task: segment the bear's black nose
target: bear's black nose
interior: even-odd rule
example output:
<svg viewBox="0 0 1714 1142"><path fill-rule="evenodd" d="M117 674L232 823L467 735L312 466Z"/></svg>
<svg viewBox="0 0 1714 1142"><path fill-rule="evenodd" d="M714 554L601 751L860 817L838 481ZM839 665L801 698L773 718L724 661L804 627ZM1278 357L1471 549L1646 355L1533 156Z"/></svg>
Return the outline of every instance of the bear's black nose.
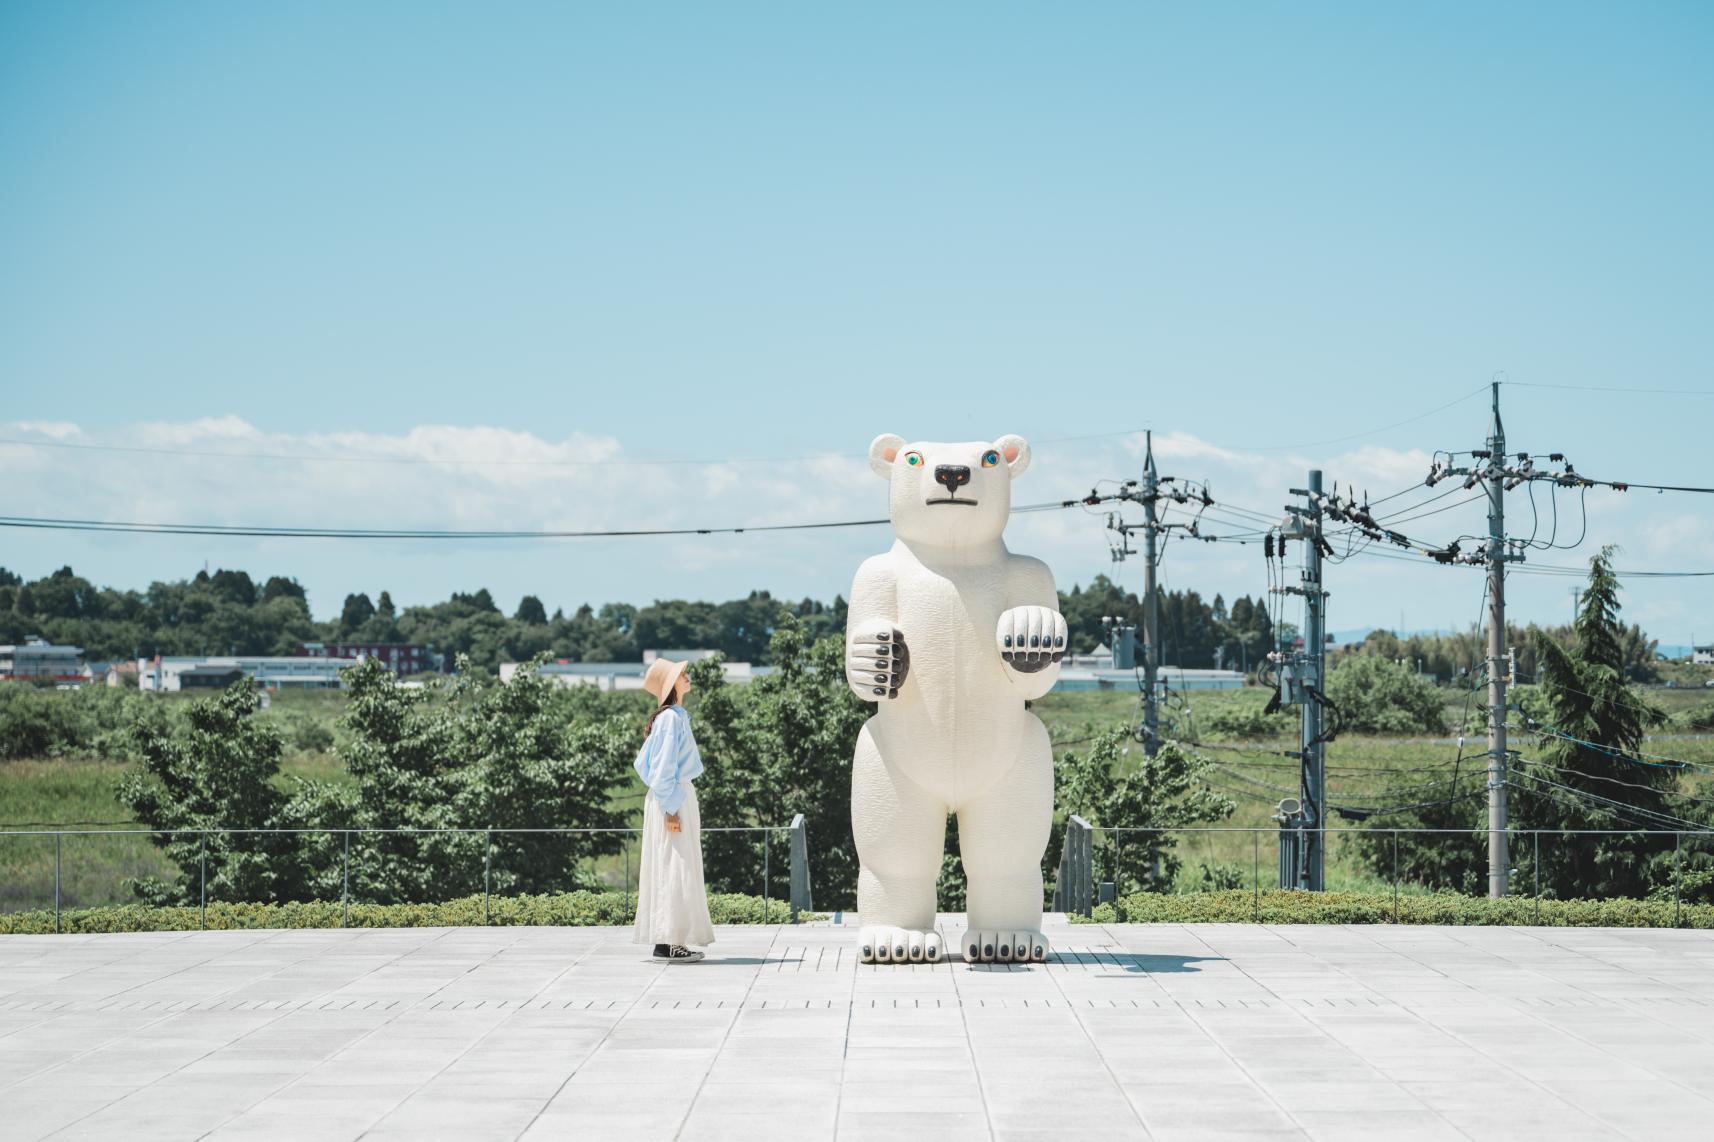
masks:
<svg viewBox="0 0 1714 1142"><path fill-rule="evenodd" d="M970 467L960 465L938 465L935 469L935 476L936 482L947 487L950 493L955 495L958 488L970 482Z"/></svg>

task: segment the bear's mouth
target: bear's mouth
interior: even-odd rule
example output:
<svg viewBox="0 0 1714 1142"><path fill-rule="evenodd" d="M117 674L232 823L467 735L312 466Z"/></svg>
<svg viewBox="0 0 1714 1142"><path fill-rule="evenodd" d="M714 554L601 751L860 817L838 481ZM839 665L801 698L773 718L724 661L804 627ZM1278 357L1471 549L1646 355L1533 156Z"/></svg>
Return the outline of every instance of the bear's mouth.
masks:
<svg viewBox="0 0 1714 1142"><path fill-rule="evenodd" d="M955 497L935 498L930 498L925 500L926 505L954 504L968 506L976 506L978 501L971 499L962 499Z"/></svg>

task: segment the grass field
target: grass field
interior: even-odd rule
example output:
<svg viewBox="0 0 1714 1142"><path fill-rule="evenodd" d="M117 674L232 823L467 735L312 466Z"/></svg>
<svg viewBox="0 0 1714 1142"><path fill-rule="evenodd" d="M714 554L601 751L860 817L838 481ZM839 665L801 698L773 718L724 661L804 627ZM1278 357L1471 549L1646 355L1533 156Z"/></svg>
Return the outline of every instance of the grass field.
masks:
<svg viewBox="0 0 1714 1142"><path fill-rule="evenodd" d="M1294 734L1270 740L1210 741L1205 753L1217 762L1215 784L1234 798L1238 808L1226 826L1263 832L1185 834L1179 847L1186 866L1180 887L1195 888L1203 864L1220 867L1265 887L1276 880L1277 852L1273 805L1296 792L1297 762L1276 752L1298 747ZM135 823L113 794L126 764L99 760L32 759L0 763L0 829L119 828ZM1387 786L1420 784L1422 800L1445 795L1431 784L1449 779L1459 751L1455 737L1399 739L1344 735L1328 749L1329 795L1333 804L1367 806L1388 803ZM144 837L66 837L61 845L62 901L68 907L127 902L127 877L170 874L170 867ZM1138 703L1135 691L1052 693L1033 705L1061 749L1080 749L1093 731L1136 718ZM52 837L0 837L0 912L52 905L55 855ZM346 700L339 691L275 695L265 716L280 721L289 742L326 739ZM1253 688L1243 692L1193 692L1171 710L1178 726L1195 732L1219 712L1241 704L1259 705L1265 696ZM1362 866L1351 840L1336 837L1329 846L1328 888L1372 891L1389 885ZM1647 749L1683 760L1714 767L1714 736L1666 733ZM338 781L346 775L333 753L299 751L287 758L285 774ZM1648 697L1675 714L1713 700L1711 692L1685 684L1675 689L1650 689ZM635 854L600 859L593 875L612 886L635 882ZM1460 771L1468 775L1484 766L1480 734L1466 741ZM1464 694L1447 691L1448 724L1458 724L1466 706ZM613 796L632 808L641 800L630 788L615 790ZM1685 787L1714 795L1706 778L1692 778ZM783 862L785 836L773 838ZM1115 844L1112 834L1101 834L1097 843ZM321 734L304 729L310 722L325 727ZM1356 827L1356 822L1334 820L1335 826Z"/></svg>

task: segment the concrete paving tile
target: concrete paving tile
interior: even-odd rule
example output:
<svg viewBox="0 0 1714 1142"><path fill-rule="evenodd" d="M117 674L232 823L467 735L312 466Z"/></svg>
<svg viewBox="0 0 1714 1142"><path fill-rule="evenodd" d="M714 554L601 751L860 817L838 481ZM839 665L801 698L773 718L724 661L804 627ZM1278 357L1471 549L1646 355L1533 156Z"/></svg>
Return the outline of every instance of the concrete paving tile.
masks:
<svg viewBox="0 0 1714 1142"><path fill-rule="evenodd" d="M1050 931L1061 949L1108 945L1134 957L1123 966L1076 956L1020 970L967 967L858 968L845 956L856 932L835 927L721 929L723 958L676 974L650 964L627 944L628 930L512 929L131 934L108 937L0 937L0 1086L7 1136L90 1136L123 1122L168 1138L215 1127L215 1137L353 1138L370 1128L379 1139L460 1127L467 1137L533 1137L770 1136L783 1091L808 1092L785 1121L807 1138L831 1133L836 1109L841 1136L1032 1137L1096 1136L1345 1138L1391 1126L1389 1137L1651 1137L1701 1126L1714 1066L1714 934L1704 932L1089 925ZM46 1018L6 1003L64 1004Z"/></svg>
<svg viewBox="0 0 1714 1142"><path fill-rule="evenodd" d="M649 1138L670 1138L685 1119L689 1109L675 1110L646 1106L619 1108L585 1109L546 1109L517 1136L521 1142L563 1142L567 1139Z"/></svg>
<svg viewBox="0 0 1714 1142"><path fill-rule="evenodd" d="M862 1082L845 1082L838 1101L842 1112L930 1113L980 1113L985 1109L982 1091L973 1080L955 1084L934 1083Z"/></svg>
<svg viewBox="0 0 1714 1142"><path fill-rule="evenodd" d="M951 1142L968 1139L974 1142L991 1138L987 1116L982 1112L956 1112L874 1111L842 1109L837 1124L837 1136L840 1142L851 1140L882 1142L897 1142L902 1138L932 1139L936 1142Z"/></svg>
<svg viewBox="0 0 1714 1142"><path fill-rule="evenodd" d="M795 1111L776 1110L764 1113L703 1112L699 1109L692 1111L676 1137L684 1142L797 1142L807 1139L828 1138L834 1137L834 1117L829 1108L825 1111L813 1111L800 1115Z"/></svg>

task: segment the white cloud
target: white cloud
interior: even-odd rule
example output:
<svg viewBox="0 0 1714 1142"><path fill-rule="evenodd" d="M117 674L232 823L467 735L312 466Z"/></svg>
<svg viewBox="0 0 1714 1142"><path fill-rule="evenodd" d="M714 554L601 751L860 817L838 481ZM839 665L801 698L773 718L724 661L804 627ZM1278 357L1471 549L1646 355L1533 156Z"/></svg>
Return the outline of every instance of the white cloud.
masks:
<svg viewBox="0 0 1714 1142"><path fill-rule="evenodd" d="M44 435L56 440L67 440L81 435L81 429L74 423L62 421L20 421L2 426L8 435L16 433Z"/></svg>
<svg viewBox="0 0 1714 1142"><path fill-rule="evenodd" d="M237 416L220 416L86 433L72 422L13 423L4 434L52 441L233 453L221 457L88 452L14 446L0 448L0 475L16 514L166 522L351 527L548 530L720 527L870 518L885 514L886 494L861 453L711 464L644 464L613 434L575 432L560 441L489 426L423 425L395 434L340 430L306 434L266 433ZM98 582L132 587L189 574L203 561L302 578L319 616L334 611L345 592L388 588L401 603L443 599L449 590L489 586L507 609L524 591L541 595L549 607L661 597L727 598L761 587L791 598L847 591L857 562L891 542L885 527L648 539L466 544L219 539L14 532L8 565L34 576L69 562ZM1235 507L1277 518L1311 465L1322 467L1327 485L1395 497L1375 510L1406 518L1399 528L1432 544L1484 530L1483 505L1449 484L1421 487L1431 459L1426 452L1366 446L1314 460L1231 450L1182 431L1154 438L1161 475L1207 482L1219 505L1202 518L1205 530L1229 535L1254 529ZM1402 560L1359 556L1327 568L1332 628L1467 626L1477 613L1482 576L1473 568L1446 568L1387 548ZM1683 499L1591 490L1588 540L1578 552L1531 553L1532 562L1576 564L1601 541L1622 544L1622 567L1714 567L1714 524ZM1137 557L1115 565L1109 557L1108 506L1019 514L1006 532L1011 548L1045 557L1064 586L1106 573L1136 591L1142 569ZM1033 465L1012 489L1018 505L1071 498L1141 476L1141 435L1037 444ZM1174 536L1166 544L1161 578L1169 588L1254 597L1268 584L1260 545L1205 544ZM1695 580L1630 580L1626 616L1674 624L1655 633L1665 642L1687 642L1706 590ZM1516 615L1560 622L1570 580L1520 575L1508 587ZM1574 497L1560 492L1561 540L1582 526ZM1527 499L1508 497L1514 532L1528 533ZM1537 489L1542 537L1549 533L1548 499ZM1188 522L1192 509L1173 504L1166 518Z"/></svg>

